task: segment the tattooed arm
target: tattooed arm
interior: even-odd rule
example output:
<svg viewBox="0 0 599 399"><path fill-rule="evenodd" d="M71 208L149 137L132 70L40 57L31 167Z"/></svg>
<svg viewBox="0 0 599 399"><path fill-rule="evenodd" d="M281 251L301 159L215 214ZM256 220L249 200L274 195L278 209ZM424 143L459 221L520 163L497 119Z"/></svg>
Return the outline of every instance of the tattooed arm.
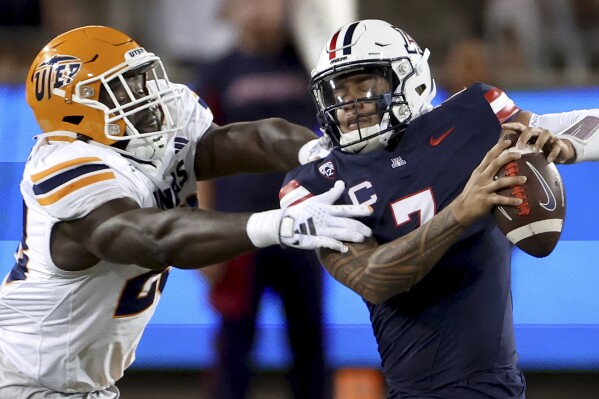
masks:
<svg viewBox="0 0 599 399"><path fill-rule="evenodd" d="M447 207L422 226L406 235L379 246L373 237L361 244L348 244L349 250L346 254L321 249L318 254L324 267L334 278L372 303L380 303L400 293L407 291L422 279L442 257L448 249L460 236L467 226L488 212L496 205L517 206L522 201L515 198L499 196L495 193L502 188L523 184L526 178L522 176L505 178L494 180L494 177L502 166L520 157L518 152L502 152L510 143L501 139L486 155L479 166L475 169L461 194Z"/></svg>
<svg viewBox="0 0 599 399"><path fill-rule="evenodd" d="M370 302L379 303L399 293L407 291L426 275L461 234L466 229L457 222L448 207L430 221L421 227L401 238L380 246L376 242L372 237L360 244L348 244L349 252L345 254L336 251L324 250L319 250L319 256L325 268L334 278L354 291Z"/></svg>

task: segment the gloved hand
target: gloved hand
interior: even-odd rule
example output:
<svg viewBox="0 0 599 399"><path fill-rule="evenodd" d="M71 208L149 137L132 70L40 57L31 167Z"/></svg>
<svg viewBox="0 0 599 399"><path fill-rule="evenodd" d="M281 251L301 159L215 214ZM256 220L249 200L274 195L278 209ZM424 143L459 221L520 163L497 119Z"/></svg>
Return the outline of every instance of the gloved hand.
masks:
<svg viewBox="0 0 599 399"><path fill-rule="evenodd" d="M364 205L333 205L343 192L345 185L342 181L337 181L332 189L326 192L284 209L268 211L252 214L247 224L246 230L251 241L257 247L262 247L278 243L295 248L306 249L327 248L347 253L348 247L340 241L361 242L372 234L371 229L362 223L350 217L369 216L372 212L372 207Z"/></svg>

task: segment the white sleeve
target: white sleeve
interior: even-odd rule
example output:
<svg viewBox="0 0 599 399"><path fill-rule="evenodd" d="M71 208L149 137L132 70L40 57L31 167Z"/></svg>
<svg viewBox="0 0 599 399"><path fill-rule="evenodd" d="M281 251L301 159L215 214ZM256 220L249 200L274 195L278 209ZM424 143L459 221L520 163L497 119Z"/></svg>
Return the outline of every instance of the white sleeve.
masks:
<svg viewBox="0 0 599 399"><path fill-rule="evenodd" d="M569 112L539 115L535 114L532 115L529 125L533 127L541 127L547 129L553 133L558 135L560 139L567 140L570 142L576 151L576 157L575 162L594 161L599 161L599 120L599 109L591 109L587 110L578 110Z"/></svg>
<svg viewBox="0 0 599 399"><path fill-rule="evenodd" d="M30 170L27 176L26 184L30 189L32 198L51 215L60 220L69 220L81 218L102 204L111 200L127 196L117 179L117 173L101 158L92 156L74 157L59 159L52 157L37 170Z"/></svg>
<svg viewBox="0 0 599 399"><path fill-rule="evenodd" d="M211 111L204 101L194 92L186 86L179 84L177 84L180 88L182 94L183 106L183 126L185 127L186 133L192 141L197 142L209 128L213 121L213 115Z"/></svg>
<svg viewBox="0 0 599 399"><path fill-rule="evenodd" d="M211 125L213 121L213 114L205 102L194 92L186 85L178 83L171 83L181 95L181 100L180 104L175 101L167 103L171 115L176 115L181 121L183 128L185 137L190 141L197 142L208 129ZM158 83L154 82L148 82L148 87L152 90L156 90L156 83L161 89L166 87L167 83L159 79Z"/></svg>

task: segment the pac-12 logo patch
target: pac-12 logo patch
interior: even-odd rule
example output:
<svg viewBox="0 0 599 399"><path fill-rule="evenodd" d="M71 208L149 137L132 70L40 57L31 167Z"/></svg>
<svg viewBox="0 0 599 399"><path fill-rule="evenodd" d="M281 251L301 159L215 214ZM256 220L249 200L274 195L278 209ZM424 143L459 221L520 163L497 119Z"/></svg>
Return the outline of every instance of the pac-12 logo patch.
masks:
<svg viewBox="0 0 599 399"><path fill-rule="evenodd" d="M40 101L51 98L53 89L62 87L71 83L76 74L81 70L82 61L74 56L64 55L55 55L50 59L38 65L32 76L34 83L36 100Z"/></svg>
<svg viewBox="0 0 599 399"><path fill-rule="evenodd" d="M335 169L334 165L332 161L328 161L320 165L318 169L321 174L325 177L329 179L334 179L335 177Z"/></svg>

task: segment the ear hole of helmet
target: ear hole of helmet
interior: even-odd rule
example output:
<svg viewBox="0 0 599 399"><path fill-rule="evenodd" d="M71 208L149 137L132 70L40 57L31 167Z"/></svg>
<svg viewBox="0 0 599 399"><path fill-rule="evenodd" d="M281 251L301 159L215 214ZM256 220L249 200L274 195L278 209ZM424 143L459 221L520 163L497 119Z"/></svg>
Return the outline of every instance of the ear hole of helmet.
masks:
<svg viewBox="0 0 599 399"><path fill-rule="evenodd" d="M62 118L62 120L63 122L75 125L79 125L82 121L84 117L80 115L70 115Z"/></svg>

